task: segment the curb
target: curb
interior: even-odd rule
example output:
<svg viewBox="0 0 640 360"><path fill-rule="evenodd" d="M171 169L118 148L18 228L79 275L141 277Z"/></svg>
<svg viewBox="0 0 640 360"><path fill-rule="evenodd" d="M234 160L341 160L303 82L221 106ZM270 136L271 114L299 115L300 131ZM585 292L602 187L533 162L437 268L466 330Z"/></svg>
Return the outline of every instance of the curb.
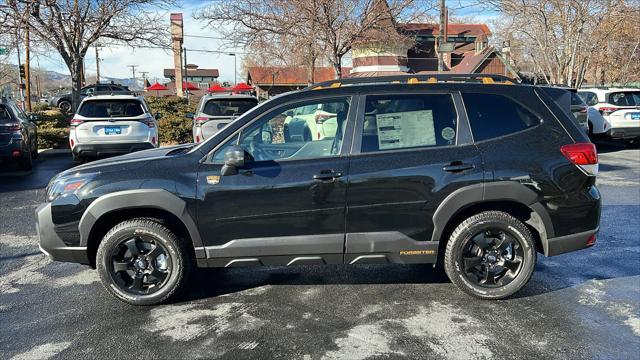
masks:
<svg viewBox="0 0 640 360"><path fill-rule="evenodd" d="M66 154L71 152L71 150L69 149L39 149L38 152L41 155L47 155Z"/></svg>

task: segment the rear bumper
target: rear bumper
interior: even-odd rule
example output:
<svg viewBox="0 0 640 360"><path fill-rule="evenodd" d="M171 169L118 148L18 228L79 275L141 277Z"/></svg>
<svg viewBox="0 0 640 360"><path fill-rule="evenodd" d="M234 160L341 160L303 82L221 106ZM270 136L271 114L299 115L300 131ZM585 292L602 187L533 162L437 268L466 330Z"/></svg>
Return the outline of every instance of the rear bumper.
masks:
<svg viewBox="0 0 640 360"><path fill-rule="evenodd" d="M112 143L90 144L78 144L72 149L72 153L77 157L107 156L112 155L125 154L137 151L156 148L153 144L146 142L142 143Z"/></svg>
<svg viewBox="0 0 640 360"><path fill-rule="evenodd" d="M595 234L599 231L599 226L598 228L591 230L585 232L547 239L547 251L546 256L554 256L569 252L580 250L595 245L595 242L589 242Z"/></svg>
<svg viewBox="0 0 640 360"><path fill-rule="evenodd" d="M10 143L2 145L0 145L0 158L6 158L4 159L10 158L19 159L19 157L15 157L13 154L13 150L18 150L23 151L23 147L22 140L20 140L12 139Z"/></svg>
<svg viewBox="0 0 640 360"><path fill-rule="evenodd" d="M612 128L606 131L606 135L612 138L619 139L623 139L640 137L640 126L636 127L628 127Z"/></svg>
<svg viewBox="0 0 640 360"><path fill-rule="evenodd" d="M36 228L38 236L40 250L50 258L55 261L70 262L85 264L90 264L86 247L72 247L65 245L55 231L51 215L51 203L43 203L36 210Z"/></svg>

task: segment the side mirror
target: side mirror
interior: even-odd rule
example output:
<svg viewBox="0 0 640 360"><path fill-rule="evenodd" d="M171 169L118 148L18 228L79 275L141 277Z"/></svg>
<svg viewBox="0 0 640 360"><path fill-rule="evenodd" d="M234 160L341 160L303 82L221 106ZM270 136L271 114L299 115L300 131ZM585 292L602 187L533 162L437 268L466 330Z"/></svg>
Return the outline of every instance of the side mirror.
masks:
<svg viewBox="0 0 640 360"><path fill-rule="evenodd" d="M155 115L155 119L158 120L162 118L162 114L160 112L156 112Z"/></svg>
<svg viewBox="0 0 640 360"><path fill-rule="evenodd" d="M238 173L237 169L243 167L245 164L245 152L243 148L237 145L231 147L225 152L224 159L224 164L221 170L221 175L224 176L236 175Z"/></svg>
<svg viewBox="0 0 640 360"><path fill-rule="evenodd" d="M192 113L188 113L184 116L189 119L193 119L194 118L194 114Z"/></svg>

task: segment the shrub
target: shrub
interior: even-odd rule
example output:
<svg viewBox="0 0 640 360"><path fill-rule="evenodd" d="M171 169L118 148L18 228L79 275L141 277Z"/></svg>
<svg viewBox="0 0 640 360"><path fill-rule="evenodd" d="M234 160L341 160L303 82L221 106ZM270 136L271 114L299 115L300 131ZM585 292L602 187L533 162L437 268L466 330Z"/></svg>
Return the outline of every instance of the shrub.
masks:
<svg viewBox="0 0 640 360"><path fill-rule="evenodd" d="M68 142L69 130L68 128L63 128L51 127L41 128L39 125L37 134L38 142L38 146L40 149L55 148L53 149L64 148L68 148L69 146Z"/></svg>
<svg viewBox="0 0 640 360"><path fill-rule="evenodd" d="M48 104L44 103L35 103L33 104L32 105L32 112L35 113L46 111L50 109L50 107Z"/></svg>
<svg viewBox="0 0 640 360"><path fill-rule="evenodd" d="M163 117L158 121L159 125L159 142L163 145L189 143L193 142L192 127L192 120L186 118L185 115L196 111L197 101L186 102L186 100L178 97L147 97L146 100L153 114L159 112Z"/></svg>

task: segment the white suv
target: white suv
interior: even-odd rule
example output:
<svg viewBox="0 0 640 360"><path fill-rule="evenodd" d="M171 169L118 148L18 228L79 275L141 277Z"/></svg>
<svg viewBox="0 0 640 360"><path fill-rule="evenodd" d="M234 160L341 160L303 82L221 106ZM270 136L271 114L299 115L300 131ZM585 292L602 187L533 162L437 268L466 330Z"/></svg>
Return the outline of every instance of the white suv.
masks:
<svg viewBox="0 0 640 360"><path fill-rule="evenodd" d="M100 95L84 98L70 124L69 142L75 162L81 162L87 158L123 154L135 151L158 147L158 128L156 120L157 114L154 118L142 96L128 95Z"/></svg>
<svg viewBox="0 0 640 360"><path fill-rule="evenodd" d="M577 92L589 106L589 125L591 135L603 135L611 138L622 139L640 138L640 89L616 88L590 88L588 89L581 89Z"/></svg>

